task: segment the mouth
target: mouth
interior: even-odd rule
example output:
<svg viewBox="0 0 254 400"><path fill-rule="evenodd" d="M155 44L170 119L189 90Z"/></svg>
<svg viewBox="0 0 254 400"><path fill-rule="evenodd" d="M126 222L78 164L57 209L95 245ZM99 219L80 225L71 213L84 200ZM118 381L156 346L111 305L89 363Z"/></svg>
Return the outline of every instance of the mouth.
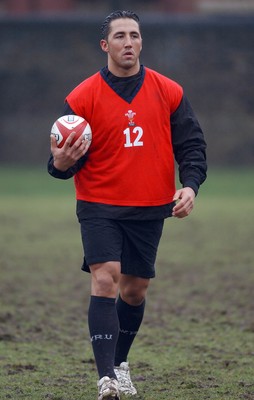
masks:
<svg viewBox="0 0 254 400"><path fill-rule="evenodd" d="M135 55L130 51L126 52L122 55L125 57L132 57Z"/></svg>

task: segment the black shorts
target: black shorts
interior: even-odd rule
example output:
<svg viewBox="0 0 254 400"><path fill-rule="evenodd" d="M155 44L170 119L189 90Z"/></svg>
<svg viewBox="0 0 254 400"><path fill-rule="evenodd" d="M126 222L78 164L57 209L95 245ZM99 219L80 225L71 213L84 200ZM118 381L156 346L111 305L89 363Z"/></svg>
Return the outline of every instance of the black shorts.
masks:
<svg viewBox="0 0 254 400"><path fill-rule="evenodd" d="M164 223L164 219L158 220L141 221L127 220L117 220L98 218L86 219L80 221L83 246L85 255L82 270L90 273L89 265L111 261L117 261L121 263L121 273L149 279L155 277L155 262L159 243L162 233Z"/></svg>

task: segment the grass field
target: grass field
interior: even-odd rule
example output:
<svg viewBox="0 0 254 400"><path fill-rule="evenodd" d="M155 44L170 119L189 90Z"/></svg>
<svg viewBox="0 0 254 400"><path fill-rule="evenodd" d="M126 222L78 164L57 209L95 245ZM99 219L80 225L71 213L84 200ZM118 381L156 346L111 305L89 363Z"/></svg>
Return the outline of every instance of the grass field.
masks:
<svg viewBox="0 0 254 400"><path fill-rule="evenodd" d="M245 171L213 170L196 201L196 208L188 218L183 220L167 219L158 257L156 278L152 281L148 296L146 313L143 324L130 356L133 380L138 389L137 400L185 400L210 399L229 400L254 399L254 302L253 298L254 276L254 200L253 170ZM57 181L47 175L44 169L0 168L0 271L0 399L96 400L96 376L86 322L89 297L89 276L80 271L82 253L79 228L75 215L75 204L72 182Z"/></svg>

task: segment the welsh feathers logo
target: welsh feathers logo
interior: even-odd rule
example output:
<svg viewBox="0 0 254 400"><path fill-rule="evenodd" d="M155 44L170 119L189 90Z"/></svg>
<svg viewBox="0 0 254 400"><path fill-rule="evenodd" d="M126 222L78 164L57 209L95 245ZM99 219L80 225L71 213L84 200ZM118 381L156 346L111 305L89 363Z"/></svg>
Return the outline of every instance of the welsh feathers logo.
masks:
<svg viewBox="0 0 254 400"><path fill-rule="evenodd" d="M135 126L134 118L136 114L136 113L131 110L127 110L129 111L124 115L128 118L128 125L131 126Z"/></svg>

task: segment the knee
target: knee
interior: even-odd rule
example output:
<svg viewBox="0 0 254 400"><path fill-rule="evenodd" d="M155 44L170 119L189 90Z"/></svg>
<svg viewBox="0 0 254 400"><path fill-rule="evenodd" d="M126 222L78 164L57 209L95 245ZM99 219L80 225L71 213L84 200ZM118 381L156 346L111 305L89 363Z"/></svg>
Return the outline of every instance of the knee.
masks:
<svg viewBox="0 0 254 400"><path fill-rule="evenodd" d="M134 306L138 306L142 304L145 299L145 293L139 292L135 292L131 291L129 292L121 292L121 296L122 300L126 302L128 304Z"/></svg>
<svg viewBox="0 0 254 400"><path fill-rule="evenodd" d="M116 297L117 294L120 275L120 266L116 265L119 263L105 263L103 264L97 264L89 267L91 271L92 277L92 285L91 289L92 295L106 297Z"/></svg>
<svg viewBox="0 0 254 400"><path fill-rule="evenodd" d="M95 293L91 293L98 296L106 296L111 293L115 285L115 281L111 274L104 273L100 273L102 274L97 274L92 280L92 286L95 291Z"/></svg>
<svg viewBox="0 0 254 400"><path fill-rule="evenodd" d="M138 305L142 304L145 299L147 292L149 281L148 280L136 281L134 280L133 282L125 285L121 285L120 295L121 295L122 300L124 300L127 304L135 306L140 306Z"/></svg>

